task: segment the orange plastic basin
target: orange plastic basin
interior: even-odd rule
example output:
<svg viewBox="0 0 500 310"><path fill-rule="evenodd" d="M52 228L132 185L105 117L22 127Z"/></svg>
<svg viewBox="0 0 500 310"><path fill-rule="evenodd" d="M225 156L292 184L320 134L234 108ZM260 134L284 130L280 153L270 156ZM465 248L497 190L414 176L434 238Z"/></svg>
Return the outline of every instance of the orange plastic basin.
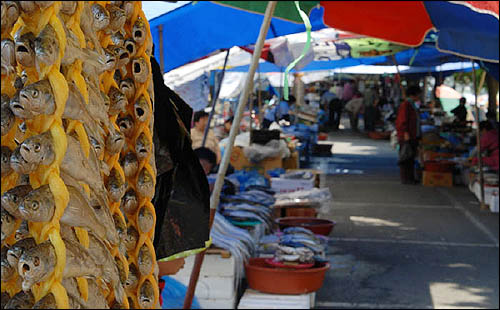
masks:
<svg viewBox="0 0 500 310"><path fill-rule="evenodd" d="M314 267L307 269L288 269L272 267L265 262L265 258L250 258L249 262L245 264L246 277L250 288L261 292L273 294L303 294L313 292L319 290L322 286L326 272L331 266L327 263L318 264Z"/></svg>

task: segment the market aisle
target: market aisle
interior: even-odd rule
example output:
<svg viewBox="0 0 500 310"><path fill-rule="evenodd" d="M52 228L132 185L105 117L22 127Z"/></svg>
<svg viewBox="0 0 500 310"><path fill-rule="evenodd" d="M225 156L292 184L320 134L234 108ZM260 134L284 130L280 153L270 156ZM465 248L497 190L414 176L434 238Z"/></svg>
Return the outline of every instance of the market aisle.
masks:
<svg viewBox="0 0 500 310"><path fill-rule="evenodd" d="M334 155L329 158L311 158L311 168L318 168L329 174L322 178L322 186L329 186L334 196L332 212L325 217L338 222L333 232L328 254L332 265L321 290L317 292L316 307L321 308L499 308L498 214L484 213L479 211L478 203L466 187L441 188L416 185L403 185L399 183L399 171L396 165L396 152L392 150L388 141L377 141L366 138L360 134L355 135L346 130L330 135L329 142L334 144Z"/></svg>

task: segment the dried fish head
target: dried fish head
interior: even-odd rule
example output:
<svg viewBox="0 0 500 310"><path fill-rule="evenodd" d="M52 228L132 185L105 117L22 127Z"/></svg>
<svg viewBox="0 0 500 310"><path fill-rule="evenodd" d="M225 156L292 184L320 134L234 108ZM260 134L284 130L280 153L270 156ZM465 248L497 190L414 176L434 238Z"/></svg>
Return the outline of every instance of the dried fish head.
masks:
<svg viewBox="0 0 500 310"><path fill-rule="evenodd" d="M97 3L96 3L92 5L91 10L93 18L93 24L94 30L99 31L104 29L109 26L110 18L109 14L107 11L103 6Z"/></svg>
<svg viewBox="0 0 500 310"><path fill-rule="evenodd" d="M18 273L23 278L22 289L25 291L29 290L34 284L45 280L50 276L54 269L55 263L57 259L55 253L55 251L50 241L45 241L32 248L26 250L19 259L18 266Z"/></svg>
<svg viewBox="0 0 500 310"><path fill-rule="evenodd" d="M35 67L35 42L34 44L36 38L32 32L28 32L21 35L23 30L22 26L16 33L14 37L15 45L15 56L18 63L25 67Z"/></svg>
<svg viewBox="0 0 500 310"><path fill-rule="evenodd" d="M146 82L149 75L150 71L147 65L146 60L142 57L138 57L140 58L134 58L132 61L132 73L133 71L134 80L138 83L144 83Z"/></svg>
<svg viewBox="0 0 500 310"><path fill-rule="evenodd" d="M134 24L132 30L132 36L135 41L138 45L142 45L146 37L146 26L144 21L139 17Z"/></svg>
<svg viewBox="0 0 500 310"><path fill-rule="evenodd" d="M39 165L36 163L31 163L25 160L21 155L20 150L21 146L18 146L13 152L10 158L10 165L11 167L16 173L24 175L24 174L28 174L33 172L37 169Z"/></svg>
<svg viewBox="0 0 500 310"><path fill-rule="evenodd" d="M34 222L46 222L51 220L54 214L55 208L55 202L54 197L50 189L49 185L44 185L27 194L24 198L22 203L19 206L19 211L23 219Z"/></svg>
<svg viewBox="0 0 500 310"><path fill-rule="evenodd" d="M20 218L21 215L19 211L19 204L21 204L25 196L32 191L32 187L29 185L19 185L7 191L2 194L1 199L1 206L16 218Z"/></svg>
<svg viewBox="0 0 500 310"><path fill-rule="evenodd" d="M41 62L48 66L54 64L58 58L59 54L59 44L56 33L53 27L48 23L36 39L34 41L35 52L36 60Z"/></svg>
<svg viewBox="0 0 500 310"><path fill-rule="evenodd" d="M55 152L53 148L53 139L51 134L48 130L47 132L27 138L21 145L20 151L21 155L27 162L40 164L49 165L55 160Z"/></svg>
<svg viewBox="0 0 500 310"><path fill-rule="evenodd" d="M55 112L56 107L52 89L50 83L47 79L44 79L26 86L20 91L19 96L19 103L24 109L29 110L32 114L36 115L41 114L47 114L49 115ZM13 108L12 101L11 103L11 108L15 114L16 112Z"/></svg>
<svg viewBox="0 0 500 310"><path fill-rule="evenodd" d="M128 79L122 80L119 83L120 90L124 93L128 100L132 100L134 98L135 94L135 90L136 90L134 81L130 78L126 78Z"/></svg>

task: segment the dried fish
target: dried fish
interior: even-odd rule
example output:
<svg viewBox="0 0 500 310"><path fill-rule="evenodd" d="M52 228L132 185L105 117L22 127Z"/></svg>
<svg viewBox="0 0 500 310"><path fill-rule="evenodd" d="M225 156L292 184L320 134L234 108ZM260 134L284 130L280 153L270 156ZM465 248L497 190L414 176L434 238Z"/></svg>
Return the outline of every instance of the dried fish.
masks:
<svg viewBox="0 0 500 310"><path fill-rule="evenodd" d="M5 309L29 309L33 307L35 303L35 299L31 291L21 291L16 294L9 300L5 306ZM23 2L25 1L21 1L19 2ZM3 295L2 298L3 300Z"/></svg>
<svg viewBox="0 0 500 310"><path fill-rule="evenodd" d="M146 244L143 244L139 250L137 261L138 261L138 267L141 274L145 276L149 275L151 273L153 266L153 258Z"/></svg>
<svg viewBox="0 0 500 310"><path fill-rule="evenodd" d="M132 30L132 36L135 41L137 45L142 45L146 37L146 26L143 20L139 17L134 24Z"/></svg>
<svg viewBox="0 0 500 310"><path fill-rule="evenodd" d="M118 6L112 4L108 4L105 8L109 11L110 21L107 29L109 33L121 30L123 27L126 21L125 10L122 9Z"/></svg>
<svg viewBox="0 0 500 310"><path fill-rule="evenodd" d="M106 187L108 191L109 197L112 202L119 202L122 198L125 193L127 186L125 180L123 179L122 178L117 169L113 168L110 173L110 174L106 183Z"/></svg>
<svg viewBox="0 0 500 310"><path fill-rule="evenodd" d="M132 61L132 70L134 79L136 83L145 83L150 73L149 67L147 65L146 60L142 57L138 57L140 58L133 58Z"/></svg>
<svg viewBox="0 0 500 310"><path fill-rule="evenodd" d="M49 24L47 24L34 41L36 65L39 61L47 66L50 66L54 64L58 58L59 54L59 44L56 33L53 27Z"/></svg>
<svg viewBox="0 0 500 310"><path fill-rule="evenodd" d="M1 41L1 74L3 75L7 75L11 74L15 72L16 63L15 52L15 42L10 39L4 39L2 40Z"/></svg>
<svg viewBox="0 0 500 310"><path fill-rule="evenodd" d="M12 151L6 146L1 146L1 176L3 177L8 175L14 170L11 166L11 161Z"/></svg>
<svg viewBox="0 0 500 310"><path fill-rule="evenodd" d="M139 166L139 162L137 157L134 152L128 152L120 161L120 165L122 166L125 176L128 178L134 177L136 174Z"/></svg>
<svg viewBox="0 0 500 310"><path fill-rule="evenodd" d="M154 288L152 284L149 279L146 279L142 284L139 291L140 294L138 299L140 307L146 309L152 308L155 302L155 298Z"/></svg>
<svg viewBox="0 0 500 310"><path fill-rule="evenodd" d="M21 218L21 215L19 211L19 205L23 200L26 195L30 193L34 189L29 185L19 185L7 191L2 194L1 199L1 206L16 218Z"/></svg>
<svg viewBox="0 0 500 310"><path fill-rule="evenodd" d="M34 44L36 38L32 32L29 32L22 34L23 28L22 26L16 33L14 37L15 45L15 53L16 59L18 63L25 67L35 67L35 42Z"/></svg>
<svg viewBox="0 0 500 310"><path fill-rule="evenodd" d="M143 131L136 140L135 145L135 150L138 160L141 161L145 159L150 154L151 150L151 141L148 140L146 136Z"/></svg>
<svg viewBox="0 0 500 310"><path fill-rule="evenodd" d="M13 126L15 121L15 118L13 113L10 109L9 104L10 106L10 99L6 94L2 94L1 97L1 136L3 136L7 134Z"/></svg>
<svg viewBox="0 0 500 310"><path fill-rule="evenodd" d="M133 79L129 78L126 79L119 82L120 89L125 95L128 100L132 100L134 98L136 89L135 86Z"/></svg>
<svg viewBox="0 0 500 310"><path fill-rule="evenodd" d="M147 207L143 206L140 211L137 222L138 222L138 226L141 232L146 233L150 231L153 227L154 223L154 217L150 210Z"/></svg>
<svg viewBox="0 0 500 310"><path fill-rule="evenodd" d="M128 102L125 95L117 88L115 87L111 87L108 93L108 94L110 101L110 106L108 112L109 115L112 116L119 114L121 112L126 112L125 108Z"/></svg>
<svg viewBox="0 0 500 310"><path fill-rule="evenodd" d="M144 197L153 197L154 193L154 181L152 176L146 168L143 168L139 174L138 181L137 179L136 189L138 194Z"/></svg>

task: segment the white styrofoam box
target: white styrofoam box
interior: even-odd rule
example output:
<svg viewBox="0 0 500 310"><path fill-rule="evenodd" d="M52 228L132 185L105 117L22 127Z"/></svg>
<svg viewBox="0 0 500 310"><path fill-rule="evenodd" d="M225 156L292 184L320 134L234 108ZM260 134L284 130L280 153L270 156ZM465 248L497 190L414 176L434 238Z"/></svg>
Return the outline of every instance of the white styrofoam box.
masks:
<svg viewBox="0 0 500 310"><path fill-rule="evenodd" d="M309 309L314 307L315 297L315 293L304 294L300 295L292 295L270 294L260 292L251 289L247 289L241 299L238 305L238 309Z"/></svg>
<svg viewBox="0 0 500 310"><path fill-rule="evenodd" d="M229 299L234 296L236 292L235 287L235 280L234 276L230 277L208 276L201 274L200 275L196 286L195 295L198 299ZM186 286L189 286L190 277L180 277L177 275L173 275L169 276L180 282Z"/></svg>
<svg viewBox="0 0 500 310"><path fill-rule="evenodd" d="M314 176L310 179L295 179L275 178L271 178L271 188L277 193L285 193L297 191L302 190L308 190L314 187L315 180Z"/></svg>
<svg viewBox="0 0 500 310"><path fill-rule="evenodd" d="M195 296L198 298L207 299L231 299L236 294L235 285L235 258L232 256L228 258L223 258L218 254L206 254L201 268L200 273L195 292ZM188 286L194 263L195 255L185 258L185 266L176 274L169 276Z"/></svg>
<svg viewBox="0 0 500 310"><path fill-rule="evenodd" d="M231 298L227 299L219 298L215 299L211 299L197 298L198 301L202 309L235 309L236 301L236 294Z"/></svg>
<svg viewBox="0 0 500 310"><path fill-rule="evenodd" d="M200 276L207 276L234 277L235 271L235 260L233 256L227 258L223 258L218 254L205 254L203 262L200 272ZM183 268L175 275L181 277L190 277L193 267L195 259L195 254L185 258L185 264Z"/></svg>
<svg viewBox="0 0 500 310"><path fill-rule="evenodd" d="M484 186L485 204L489 204L490 201L492 196L498 196L499 194L499 188L494 186ZM475 182L472 186L472 190L475 195L479 201L481 198L481 190L479 182Z"/></svg>
<svg viewBox="0 0 500 310"><path fill-rule="evenodd" d="M489 207L491 212L498 213L499 211L499 196L498 194L496 195L491 195L489 202Z"/></svg>

